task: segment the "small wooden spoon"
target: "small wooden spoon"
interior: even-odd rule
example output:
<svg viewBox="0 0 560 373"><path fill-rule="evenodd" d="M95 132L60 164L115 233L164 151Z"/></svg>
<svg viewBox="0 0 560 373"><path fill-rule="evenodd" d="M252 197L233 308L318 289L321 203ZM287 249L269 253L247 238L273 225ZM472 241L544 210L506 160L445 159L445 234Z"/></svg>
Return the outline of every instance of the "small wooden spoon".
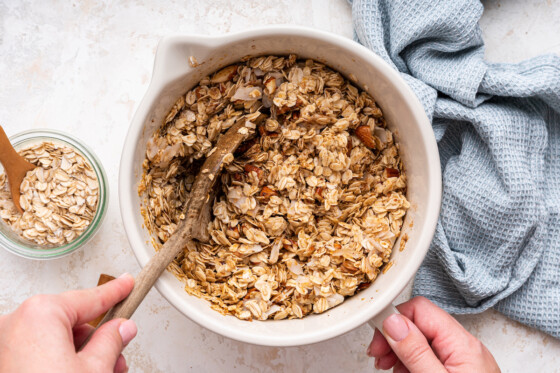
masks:
<svg viewBox="0 0 560 373"><path fill-rule="evenodd" d="M20 213L23 213L20 203L20 186L28 171L31 171L37 167L18 154L11 144L1 125L0 127L0 162L4 167L8 178L13 202L15 206Z"/></svg>
<svg viewBox="0 0 560 373"><path fill-rule="evenodd" d="M101 274L98 281L97 286L103 285L104 284L115 279L115 277L110 275L105 274ZM95 328L96 327L98 326L105 316L107 312L105 312L97 317L97 318L88 322L88 324Z"/></svg>

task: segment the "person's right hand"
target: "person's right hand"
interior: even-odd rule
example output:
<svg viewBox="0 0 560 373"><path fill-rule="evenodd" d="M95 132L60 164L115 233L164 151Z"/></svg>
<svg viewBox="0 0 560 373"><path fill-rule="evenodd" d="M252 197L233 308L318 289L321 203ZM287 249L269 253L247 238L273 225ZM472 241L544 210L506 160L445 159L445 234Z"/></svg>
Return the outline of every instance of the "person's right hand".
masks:
<svg viewBox="0 0 560 373"><path fill-rule="evenodd" d="M367 352L369 356L375 357L375 364L376 368L385 370L393 368L393 372L404 373L422 373L455 372L466 373L475 372L480 373L501 372L490 351L477 339L463 328L461 324L444 311L425 298L417 297L396 307L402 315L394 314L385 319L383 323L384 336L377 328Z"/></svg>
<svg viewBox="0 0 560 373"><path fill-rule="evenodd" d="M128 371L125 359L121 353L128 343L135 337L137 330L134 320L116 319L107 322L97 329L83 349L79 351L80 347L94 328L86 323L105 312L128 295L133 288L134 280L131 275L126 274L103 285L90 289L70 291L56 295L38 295L31 297L10 314L0 316L0 373L50 372L63 373L85 372L106 373L124 373Z"/></svg>

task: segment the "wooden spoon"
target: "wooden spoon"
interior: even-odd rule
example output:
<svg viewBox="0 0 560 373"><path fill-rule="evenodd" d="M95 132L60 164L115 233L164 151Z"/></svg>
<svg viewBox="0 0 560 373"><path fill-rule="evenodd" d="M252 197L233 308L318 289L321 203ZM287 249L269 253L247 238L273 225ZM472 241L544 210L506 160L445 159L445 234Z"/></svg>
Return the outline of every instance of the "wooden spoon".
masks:
<svg viewBox="0 0 560 373"><path fill-rule="evenodd" d="M115 277L110 275L105 274L101 274L98 281L97 286L103 285L104 284L115 279ZM95 326L96 328L105 316L107 312L105 312L97 317L97 318L88 322L88 324L95 328Z"/></svg>
<svg viewBox="0 0 560 373"><path fill-rule="evenodd" d="M224 164L224 160L230 153L232 157L235 150L247 136L248 130L245 126L245 120L239 120L223 135L219 139L216 145L216 150L206 159L194 181L187 207L185 219L181 221L173 234L155 254L142 269L137 277L132 291L125 299L110 309L96 328L113 319L122 318L129 319L140 304L161 274L174 259L186 248L190 250L197 250L193 240L203 241L209 235L200 233L200 226L207 227L211 214L206 210L213 201L212 190L218 178ZM86 345L94 331L93 331L80 347L82 348Z"/></svg>
<svg viewBox="0 0 560 373"><path fill-rule="evenodd" d="M11 144L6 134L0 125L0 162L4 167L8 178L13 202L18 211L23 214L23 211L20 204L20 186L28 171L30 171L36 168L36 166L27 161L27 160L18 154Z"/></svg>

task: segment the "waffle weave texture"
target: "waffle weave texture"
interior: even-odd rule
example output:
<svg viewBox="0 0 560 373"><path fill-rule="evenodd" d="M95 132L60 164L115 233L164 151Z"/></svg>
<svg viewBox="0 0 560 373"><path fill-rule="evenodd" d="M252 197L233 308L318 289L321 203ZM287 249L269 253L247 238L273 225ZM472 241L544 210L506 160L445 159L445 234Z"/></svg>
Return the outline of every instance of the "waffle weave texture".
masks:
<svg viewBox="0 0 560 373"><path fill-rule="evenodd" d="M473 0L354 0L351 5L356 39L379 55L401 73L421 101L432 124L438 144L443 178L443 196L441 213L431 248L414 281L413 295L424 295L449 312L457 314L478 313L492 307L511 318L560 339L560 58L555 55L545 55L517 64L497 64L484 61L484 46L478 22L483 10L481 2Z"/></svg>

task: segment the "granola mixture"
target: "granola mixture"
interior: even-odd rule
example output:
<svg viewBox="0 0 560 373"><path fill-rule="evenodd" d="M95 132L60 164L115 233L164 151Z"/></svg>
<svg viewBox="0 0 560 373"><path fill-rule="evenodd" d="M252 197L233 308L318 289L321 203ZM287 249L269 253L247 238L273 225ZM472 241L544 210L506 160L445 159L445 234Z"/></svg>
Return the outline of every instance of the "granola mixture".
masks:
<svg viewBox="0 0 560 373"><path fill-rule="evenodd" d="M221 174L209 224L210 243L197 243L197 251L186 250L170 265L170 270L186 284L187 293L209 300L214 310L246 320L297 318L328 310L369 285L387 263L409 205L406 199L406 179L392 134L386 127L382 112L369 94L359 89L337 72L314 60L298 60L296 56L280 56L248 57L205 78L194 88L178 99L162 125L149 140L139 192L143 199L142 213L156 249L169 238L184 215L183 209L202 161L213 151L217 138L238 120L246 120L250 136L230 159Z"/></svg>
<svg viewBox="0 0 560 373"><path fill-rule="evenodd" d="M81 235L87 228L93 219L97 208L99 187L97 177L92 167L83 156L68 147L56 145L48 141L20 150L19 154L38 167L28 172L23 181L20 188L21 196L19 201L24 214L19 213L12 201L6 174L0 174L0 216L7 225L25 239L29 240L41 246L50 247L59 246L69 243Z"/></svg>

